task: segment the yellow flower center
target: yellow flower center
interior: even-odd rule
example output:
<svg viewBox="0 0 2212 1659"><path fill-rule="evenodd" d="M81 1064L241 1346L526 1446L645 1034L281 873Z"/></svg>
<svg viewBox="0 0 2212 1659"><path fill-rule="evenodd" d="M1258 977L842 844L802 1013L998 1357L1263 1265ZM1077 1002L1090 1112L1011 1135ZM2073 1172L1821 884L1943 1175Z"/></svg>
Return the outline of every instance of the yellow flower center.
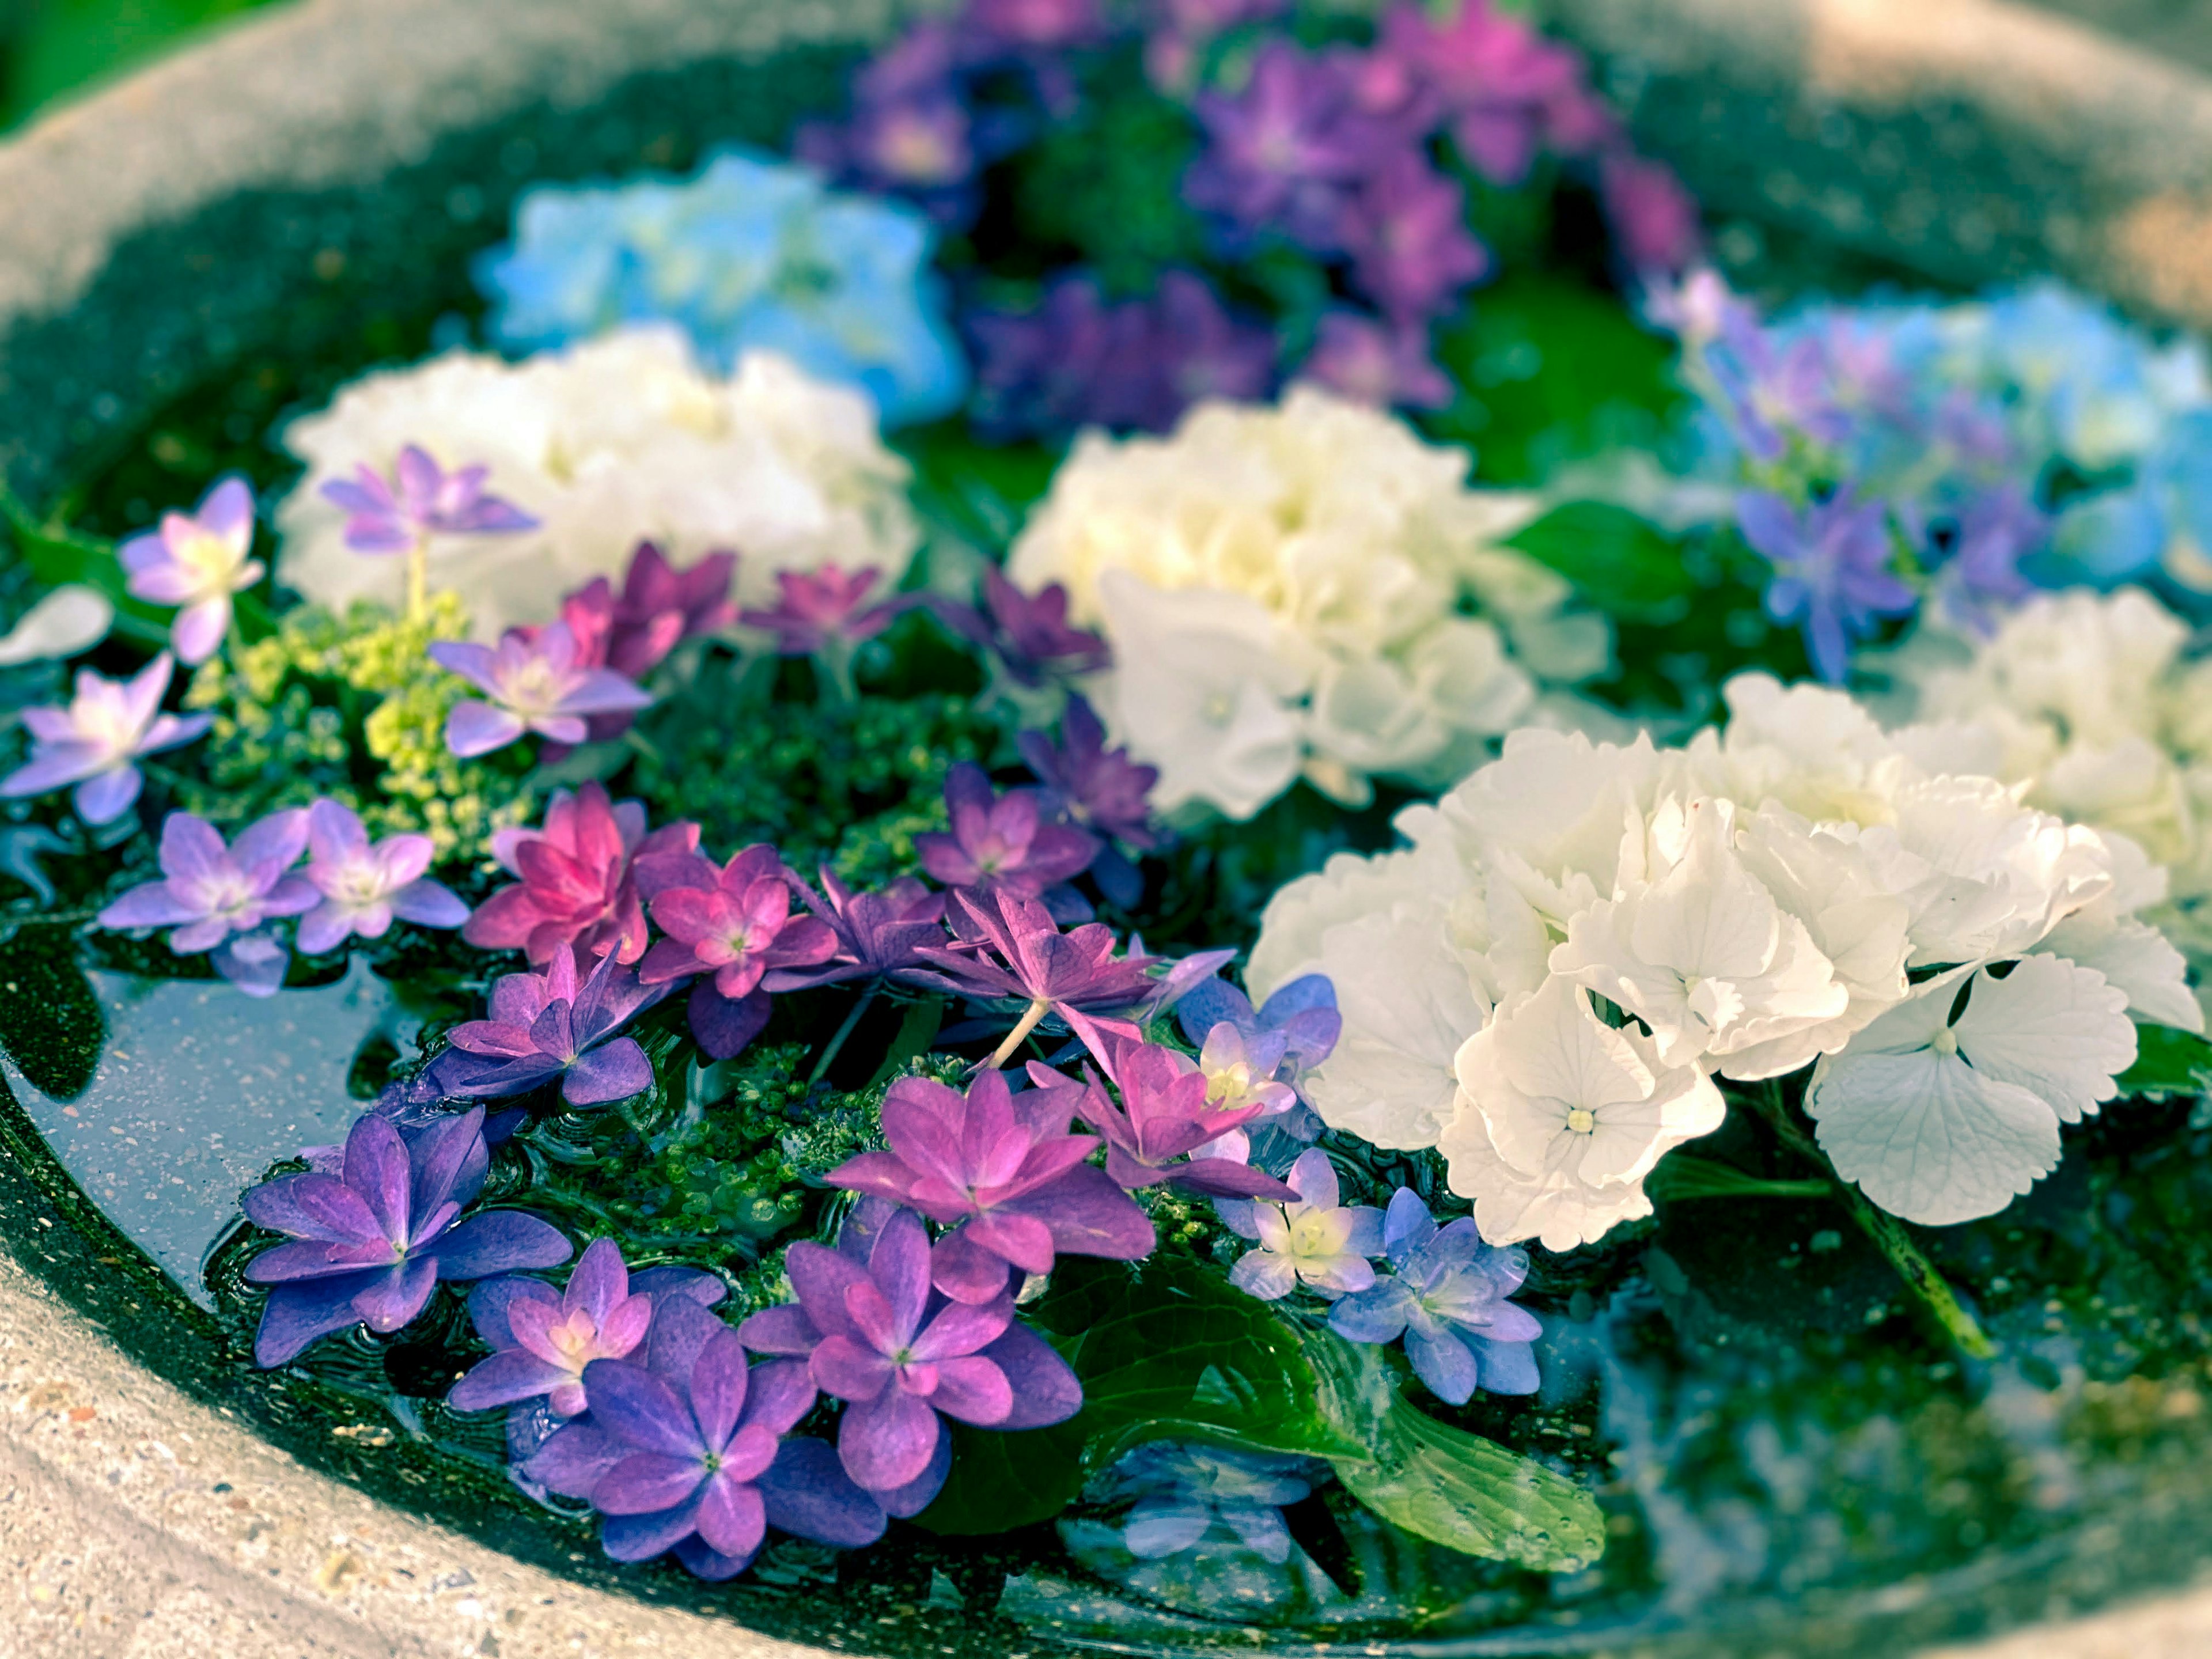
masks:
<svg viewBox="0 0 2212 1659"><path fill-rule="evenodd" d="M1594 1133L1596 1121L1595 1112L1585 1107L1575 1107L1568 1112L1565 1121L1567 1128L1573 1133L1587 1135Z"/></svg>

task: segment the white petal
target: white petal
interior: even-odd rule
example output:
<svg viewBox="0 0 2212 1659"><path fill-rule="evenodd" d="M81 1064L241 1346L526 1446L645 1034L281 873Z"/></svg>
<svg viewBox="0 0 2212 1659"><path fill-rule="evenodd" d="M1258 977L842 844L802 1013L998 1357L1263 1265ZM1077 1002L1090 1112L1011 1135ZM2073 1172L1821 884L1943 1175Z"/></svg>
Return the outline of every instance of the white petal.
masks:
<svg viewBox="0 0 2212 1659"><path fill-rule="evenodd" d="M2130 1009L2148 1021L2201 1033L2205 1029L2203 1012L2187 981L2187 963L2179 951L2158 929L2130 917L2119 916L2102 902L2063 921L2043 943L2051 953L2096 970L2126 995Z"/></svg>
<svg viewBox="0 0 2212 1659"><path fill-rule="evenodd" d="M1468 1105L1445 1127L1437 1145L1448 1159L1449 1183L1455 1192L1473 1200L1477 1227L1487 1243L1501 1246L1534 1238L1548 1249L1564 1250L1598 1240L1619 1223L1650 1214L1652 1207L1638 1181L1595 1188L1578 1182L1522 1175L1497 1156L1480 1112Z"/></svg>
<svg viewBox="0 0 2212 1659"><path fill-rule="evenodd" d="M1923 1224L1948 1224L1998 1212L2057 1165L2061 1153L2057 1115L2050 1105L2026 1090L1982 1073L1957 1058L1926 1049L1904 1054L1859 1053L1856 1045L1820 1062L1808 1091L1805 1108L1816 1121L1818 1140L1841 1175L1885 1210Z"/></svg>
<svg viewBox="0 0 2212 1659"><path fill-rule="evenodd" d="M2096 971L2051 956L2038 955L2021 959L2002 981L1984 971L1975 976L1966 1007L1954 1024L1961 1055L1984 1075L2027 1090L2047 1103L2063 1121L2073 1122L2118 1092L2114 1079L2134 1063L2138 1048L2134 1024L2126 1015L2126 994Z"/></svg>
<svg viewBox="0 0 2212 1659"><path fill-rule="evenodd" d="M90 586L71 583L56 588L39 599L10 631L0 638L0 666L14 666L35 660L69 658L89 648L105 637L114 619L113 605L106 596Z"/></svg>

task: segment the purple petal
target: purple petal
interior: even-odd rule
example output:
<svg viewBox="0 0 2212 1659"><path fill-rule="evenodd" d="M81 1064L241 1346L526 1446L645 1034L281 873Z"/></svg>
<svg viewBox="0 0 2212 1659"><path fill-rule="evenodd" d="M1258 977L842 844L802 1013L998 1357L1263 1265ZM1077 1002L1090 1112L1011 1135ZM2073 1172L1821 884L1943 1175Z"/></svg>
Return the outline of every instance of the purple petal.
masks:
<svg viewBox="0 0 2212 1659"><path fill-rule="evenodd" d="M561 698L557 711L563 715L581 715L633 711L647 708L653 701L653 696L621 675L605 669L587 671L578 685Z"/></svg>
<svg viewBox="0 0 2212 1659"><path fill-rule="evenodd" d="M672 1510L647 1515L607 1516L602 1526L602 1546L608 1557L617 1561L637 1562L650 1559L668 1551L693 1533L694 1505L686 1504Z"/></svg>
<svg viewBox="0 0 2212 1659"><path fill-rule="evenodd" d="M877 1492L893 1492L918 1480L929 1468L941 1431L938 1416L929 1405L897 1388L887 1388L873 1400L848 1403L842 1416L837 1445L842 1463L858 1485Z"/></svg>
<svg viewBox="0 0 2212 1659"><path fill-rule="evenodd" d="M264 866L272 866L279 872L289 870L298 862L307 848L308 822L307 811L295 808L271 812L240 831L230 850L231 860L240 870L255 871Z"/></svg>
<svg viewBox="0 0 2212 1659"><path fill-rule="evenodd" d="M728 1060L743 1051L767 1024L771 1010L770 999L765 991L757 990L734 1000L722 997L708 979L694 987L687 1007L691 1031L704 1052L713 1060Z"/></svg>
<svg viewBox="0 0 2212 1659"><path fill-rule="evenodd" d="M270 1291L255 1339L254 1357L256 1365L270 1369L288 1364L319 1338L360 1322L361 1316L354 1310L353 1298L361 1288L360 1279L350 1277L306 1284L280 1285Z"/></svg>
<svg viewBox="0 0 2212 1659"><path fill-rule="evenodd" d="M557 1229L538 1217L518 1211L491 1211L457 1225L434 1245L438 1277L465 1280L525 1269L550 1267L566 1261L571 1253L569 1242Z"/></svg>
<svg viewBox="0 0 2212 1659"><path fill-rule="evenodd" d="M1409 1327L1405 1334L1405 1349L1416 1375L1440 1399L1452 1405L1464 1405L1472 1396L1477 1384L1479 1371L1476 1359L1462 1340L1449 1334L1431 1336Z"/></svg>
<svg viewBox="0 0 2212 1659"><path fill-rule="evenodd" d="M802 1307L795 1303L767 1308L746 1318L738 1328L740 1339L752 1352L766 1355L811 1356L823 1335Z"/></svg>
<svg viewBox="0 0 2212 1659"><path fill-rule="evenodd" d="M532 1480L554 1492L577 1498L588 1498L600 1479L629 1453L619 1440L592 1423L577 1422L559 1428L529 1457L523 1473Z"/></svg>
<svg viewBox="0 0 2212 1659"><path fill-rule="evenodd" d="M524 735L526 725L519 715L486 702L470 700L456 705L448 714L443 737L449 750L459 758L474 758L508 745Z"/></svg>
<svg viewBox="0 0 2212 1659"><path fill-rule="evenodd" d="M508 1276L485 1279L471 1289L467 1304L471 1320L479 1336L495 1350L518 1346L509 1316L509 1309L516 1301L529 1300L558 1305L562 1294L540 1280L522 1277Z"/></svg>
<svg viewBox="0 0 2212 1659"><path fill-rule="evenodd" d="M97 914L98 925L109 929L171 926L189 922L203 913L198 906L179 896L166 879L136 885Z"/></svg>
<svg viewBox="0 0 2212 1659"><path fill-rule="evenodd" d="M861 1547L880 1538L887 1527L884 1506L847 1476L835 1450L826 1443L811 1437L787 1440L781 1444L773 1464L757 1481L769 1523L785 1532L820 1543L848 1548Z"/></svg>
<svg viewBox="0 0 2212 1659"><path fill-rule="evenodd" d="M760 1427L778 1437L787 1432L812 1407L818 1395L807 1364L800 1360L779 1358L756 1364L750 1370L741 1425Z"/></svg>
<svg viewBox="0 0 2212 1659"><path fill-rule="evenodd" d="M272 933L265 930L228 938L216 945L210 961L218 975L246 994L260 997L273 996L283 986L289 964L289 951ZM172 949L176 948L179 936L172 935Z"/></svg>
<svg viewBox="0 0 2212 1659"><path fill-rule="evenodd" d="M579 1257L562 1297L564 1306L584 1310L590 1314L595 1325L603 1324L614 1308L629 1295L628 1273L618 1245L612 1238L600 1237L588 1244Z"/></svg>
<svg viewBox="0 0 2212 1659"><path fill-rule="evenodd" d="M411 882L392 895L391 908L392 914L416 925L433 928L452 928L460 927L469 915L469 906L438 881L424 878Z"/></svg>
<svg viewBox="0 0 2212 1659"><path fill-rule="evenodd" d="M198 602L179 611L172 622L171 644L180 662L193 666L210 658L220 647L232 621L233 604L228 593Z"/></svg>
<svg viewBox="0 0 2212 1659"><path fill-rule="evenodd" d="M745 1402L749 1378L747 1357L736 1333L725 1327L708 1338L695 1361L689 1388L692 1410L702 1437L708 1445L719 1449L728 1444ZM728 1547L716 1540L717 1548Z"/></svg>
<svg viewBox="0 0 2212 1659"><path fill-rule="evenodd" d="M1081 1407L1083 1398L1080 1382L1062 1357L1027 1326L1017 1322L981 1353L1003 1372L1012 1389L1012 1401L1009 1414L995 1426L1009 1431L1045 1426L1071 1419Z"/></svg>
<svg viewBox="0 0 2212 1659"><path fill-rule="evenodd" d="M872 1495L889 1516L907 1519L919 1514L933 1502L943 1487L951 1466L951 1437L941 1420L937 1425L936 1444L921 1474L900 1487L869 1491Z"/></svg>
<svg viewBox="0 0 2212 1659"><path fill-rule="evenodd" d="M929 1239L921 1218L906 1210L892 1215L874 1243L869 1258L868 1274L888 1303L892 1316L901 1330L911 1333L920 1326L928 1298L931 1275Z"/></svg>
<svg viewBox="0 0 2212 1659"><path fill-rule="evenodd" d="M687 1389L699 1357L708 1343L729 1328L699 1304L684 1297L671 1297L658 1302L641 1361L647 1368L674 1386Z"/></svg>
<svg viewBox="0 0 2212 1659"><path fill-rule="evenodd" d="M675 1266L660 1266L636 1271L629 1276L629 1293L653 1297L677 1297L688 1299L702 1307L711 1307L723 1301L729 1291L723 1280L711 1272Z"/></svg>
<svg viewBox="0 0 2212 1659"><path fill-rule="evenodd" d="M547 1394L555 1388L573 1379L565 1369L518 1348L507 1348L480 1362L456 1383L447 1396L447 1403L457 1410L477 1411L509 1404Z"/></svg>
<svg viewBox="0 0 2212 1659"><path fill-rule="evenodd" d="M78 816L88 825L102 825L122 817L136 802L143 787L143 776L137 767L123 766L103 772L78 785L71 799ZM33 769L30 766L15 775L18 779Z"/></svg>
<svg viewBox="0 0 2212 1659"><path fill-rule="evenodd" d="M700 1455L643 1451L626 1456L604 1476L591 1493L593 1505L607 1515L629 1516L653 1514L674 1508L691 1498L706 1481L708 1473Z"/></svg>
<svg viewBox="0 0 2212 1659"><path fill-rule="evenodd" d="M689 1407L667 1381L642 1366L622 1360L598 1359L586 1365L583 1379L591 1401L592 1421L634 1449L697 1460L705 1453Z"/></svg>
<svg viewBox="0 0 2212 1659"><path fill-rule="evenodd" d="M653 1079L651 1065L640 1045L632 1038L620 1037L584 1054L568 1067L562 1091L563 1098L570 1106L590 1106L631 1097L651 1087Z"/></svg>
<svg viewBox="0 0 2212 1659"><path fill-rule="evenodd" d="M1010 1383L994 1362L980 1356L967 1356L938 1362L936 1386L929 1399L933 1408L963 1421L984 1426L1000 1425L1011 1413L1014 1404Z"/></svg>
<svg viewBox="0 0 2212 1659"><path fill-rule="evenodd" d="M1060 1252L1134 1261L1150 1255L1158 1243L1153 1225L1142 1209L1101 1169L1085 1164L1066 1172L1045 1188L1001 1206L1013 1212L1036 1216L1049 1228L1055 1249Z"/></svg>
<svg viewBox="0 0 2212 1659"><path fill-rule="evenodd" d="M404 1327L421 1313L434 1289L438 1275L436 1262L418 1257L404 1262L380 1274L355 1295L354 1307L371 1329L386 1334Z"/></svg>
<svg viewBox="0 0 2212 1659"><path fill-rule="evenodd" d="M714 1550L696 1534L679 1540L673 1547L673 1555L696 1578L712 1583L724 1582L744 1571L751 1564L751 1556L729 1556Z"/></svg>

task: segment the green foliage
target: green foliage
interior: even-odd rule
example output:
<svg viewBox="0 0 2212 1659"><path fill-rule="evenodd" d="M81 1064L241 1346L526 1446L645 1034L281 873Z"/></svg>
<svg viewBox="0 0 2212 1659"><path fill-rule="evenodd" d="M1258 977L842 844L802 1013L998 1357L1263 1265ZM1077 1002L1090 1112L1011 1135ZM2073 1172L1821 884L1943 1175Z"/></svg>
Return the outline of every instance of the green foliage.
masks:
<svg viewBox="0 0 2212 1659"><path fill-rule="evenodd" d="M429 834L441 858L478 856L495 829L525 821L531 807L520 749L472 762L457 759L444 746L443 724L453 706L472 693L465 683L427 660L431 640L466 636L467 617L457 596L439 592L420 621L396 620L373 606L360 605L342 620L313 605L292 610L272 634L203 664L185 693L186 707L212 710L216 717L201 755L201 775L181 788L182 804L220 823L232 823L328 794L356 808L373 833L414 831Z"/></svg>
<svg viewBox="0 0 2212 1659"><path fill-rule="evenodd" d="M198 29L251 9L260 0L30 0L22 10L0 16L0 127L23 118L47 100L171 48Z"/></svg>
<svg viewBox="0 0 2212 1659"><path fill-rule="evenodd" d="M1425 422L1431 437L1468 444L1476 453L1478 477L1487 483L1538 484L1570 462L1618 447L1650 447L1663 434L1683 399L1672 378L1672 344L1638 325L1619 297L1558 273L1517 273L1478 292L1466 312L1438 332L1437 359L1462 390L1456 402Z"/></svg>
<svg viewBox="0 0 2212 1659"><path fill-rule="evenodd" d="M1561 504L1510 538L1507 543L1571 581L1589 603L1614 616L1641 616L1673 608L1693 592L1696 585L1677 542L1635 514L1603 501L1577 501Z"/></svg>
<svg viewBox="0 0 2212 1659"><path fill-rule="evenodd" d="M841 878L861 886L878 886L915 868L915 836L944 827L943 781L949 766L963 759L988 760L1000 740L1000 730L963 694L933 692L902 699L865 694L848 704L775 702L711 720L677 717L659 720L632 776L659 820L680 815L699 821L705 845L728 849L764 840L777 846L793 867L805 872L827 863Z"/></svg>
<svg viewBox="0 0 2212 1659"><path fill-rule="evenodd" d="M1402 1530L1467 1554L1504 1559L1538 1571L1578 1571L1604 1553L1605 1524L1594 1497L1571 1479L1488 1441L1444 1424L1407 1403L1397 1392L1380 1348L1347 1343L1324 1330L1305 1333L1304 1352L1311 1364L1321 1414L1331 1431L1365 1452L1332 1457L1340 1480L1370 1509Z"/></svg>
<svg viewBox="0 0 2212 1659"><path fill-rule="evenodd" d="M2165 1025L2142 1024L2137 1025L2138 1056L2134 1065L2118 1080L2122 1097L2203 1093L2212 1082L2212 1042L2197 1034Z"/></svg>

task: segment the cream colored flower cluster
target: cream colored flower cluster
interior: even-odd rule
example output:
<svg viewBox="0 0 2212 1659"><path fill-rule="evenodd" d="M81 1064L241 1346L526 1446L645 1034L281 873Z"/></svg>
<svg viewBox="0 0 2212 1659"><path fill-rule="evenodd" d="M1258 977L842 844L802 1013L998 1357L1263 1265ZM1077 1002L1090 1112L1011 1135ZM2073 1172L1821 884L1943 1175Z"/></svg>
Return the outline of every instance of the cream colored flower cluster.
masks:
<svg viewBox="0 0 2212 1659"><path fill-rule="evenodd" d="M1468 489L1464 453L1428 445L1390 416L1301 386L1275 407L1201 404L1168 438L1083 436L1012 551L1009 574L1025 591L1064 584L1074 621L1105 632L1115 661L1095 695L1115 738L1162 772L1153 799L1165 811L1197 803L1234 818L1247 818L1304 775L1340 800L1363 802L1376 774L1441 787L1481 757L1494 738L1533 717L1544 686L1564 686L1603 672L1611 644L1601 618L1568 611L1569 586L1555 574L1498 543L1534 516L1533 497Z"/></svg>
<svg viewBox="0 0 2212 1659"><path fill-rule="evenodd" d="M602 574L619 582L638 542L651 540L678 564L726 549L739 552L736 596L744 605L773 605L777 570L874 567L893 585L907 568L920 538L904 493L906 465L881 444L872 404L860 392L815 380L771 352L749 353L727 380L703 372L673 331L639 328L512 365L495 356L454 350L416 367L372 374L347 387L327 410L294 422L284 440L308 471L276 514L284 542L277 576L287 586L340 614L357 598L400 606L407 560L362 553L346 545L343 512L322 496L322 486L366 466L388 477L403 447L418 445L447 471L488 466L485 488L538 520L538 529L517 534L437 536L428 548L430 583L465 599L480 638L552 617L562 593Z"/></svg>
<svg viewBox="0 0 2212 1659"><path fill-rule="evenodd" d="M1337 987L1344 1036L1307 1086L1325 1121L1385 1147L1438 1147L1486 1239L1571 1248L1650 1210L1642 1183L1664 1152L1720 1125L1726 1109L1717 1079L1747 1083L1802 1075L1804 1104L1836 1169L1881 1206L1913 1220L1946 1224L1997 1212L2058 1163L2061 1125L2098 1109L2137 1052L2131 1017L2202 1029L2180 954L2136 913L2161 898L2161 874L2132 842L2024 805L2004 784L1958 769L1944 728L1889 733L1844 693L1745 675L1725 688L1731 723L1675 750L1528 729L1441 801L1400 815L1406 848L1375 857L1342 856L1280 891L1268 907L1248 978L1256 997L1304 972L1325 972Z"/></svg>
<svg viewBox="0 0 2212 1659"><path fill-rule="evenodd" d="M1944 650L1931 641L1900 657L1898 666L1921 720L1942 723L1951 745L1994 776L2024 786L2029 805L2131 838L2167 872L2167 896L2144 914L2202 966L2212 966L2212 661L2188 655L2189 628L2147 592L2129 588L2106 595L2077 590L2039 595L2014 612L1986 643Z"/></svg>

